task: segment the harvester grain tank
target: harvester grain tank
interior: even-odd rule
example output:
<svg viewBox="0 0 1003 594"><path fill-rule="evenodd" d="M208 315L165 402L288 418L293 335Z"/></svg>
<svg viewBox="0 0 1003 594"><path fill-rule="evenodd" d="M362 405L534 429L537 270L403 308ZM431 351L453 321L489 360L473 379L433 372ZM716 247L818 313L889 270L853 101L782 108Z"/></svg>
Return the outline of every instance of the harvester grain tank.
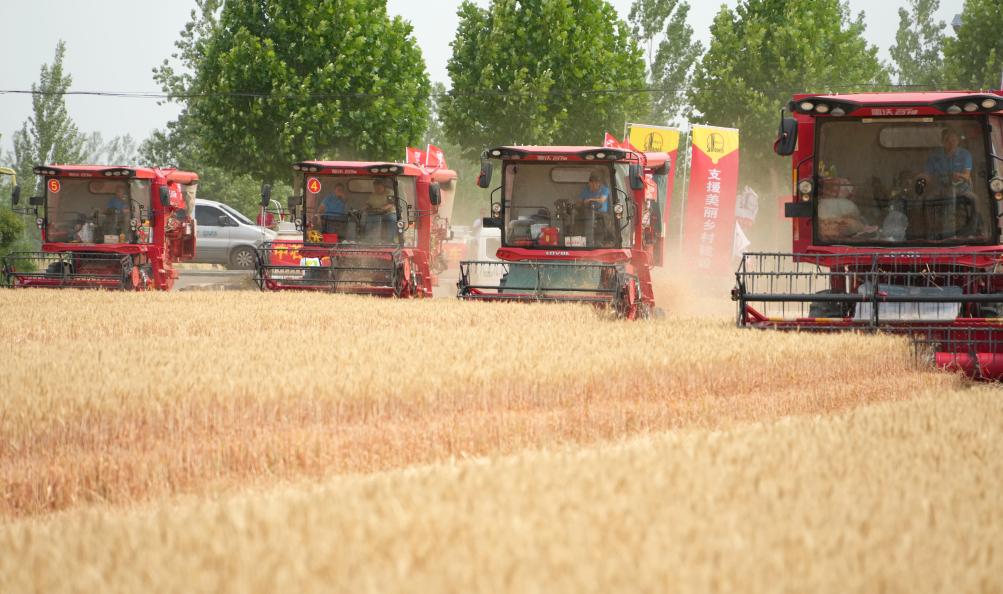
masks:
<svg viewBox="0 0 1003 594"><path fill-rule="evenodd" d="M662 264L663 237L658 195L645 194L652 177L668 175L670 164L666 153L645 153L619 148L575 146L501 146L484 151L478 186L490 188L495 161L500 164L498 185L491 191L491 217L483 219L483 227L501 229L501 245L495 254L500 261L465 261L461 263L457 297L469 300L579 302L610 308L629 320L653 313L655 305L650 272L653 266ZM666 188L664 182L654 187Z"/></svg>
<svg viewBox="0 0 1003 594"><path fill-rule="evenodd" d="M960 369L978 377L1003 377L1003 254L1000 224L1003 206L1003 92L933 92L795 96L787 107L790 117L782 117L776 153L793 158L791 196L784 213L793 220L793 253L746 253L737 272L733 297L738 303L738 325L747 327L825 331L849 330L890 332L911 336L919 352L933 359L940 368Z"/></svg>
<svg viewBox="0 0 1003 594"><path fill-rule="evenodd" d="M42 237L41 252L13 252L3 258L3 280L6 285L15 287L94 288L141 290L148 289L170 290L178 274L172 264L194 258L196 233L193 212L198 174L171 169L88 165L45 165L34 167L34 173L42 178L43 194L29 198L27 207L19 207L20 198L17 190L13 199L15 209L34 215Z"/></svg>
<svg viewBox="0 0 1003 594"><path fill-rule="evenodd" d="M419 165L384 162L331 161L305 161L293 165L295 194L289 205L302 236L299 240L279 240L264 243L257 251L256 280L262 290L308 290L390 297L430 297L436 281L434 260L441 251L441 242L448 234L448 210L452 206L456 172L446 169L427 169Z"/></svg>

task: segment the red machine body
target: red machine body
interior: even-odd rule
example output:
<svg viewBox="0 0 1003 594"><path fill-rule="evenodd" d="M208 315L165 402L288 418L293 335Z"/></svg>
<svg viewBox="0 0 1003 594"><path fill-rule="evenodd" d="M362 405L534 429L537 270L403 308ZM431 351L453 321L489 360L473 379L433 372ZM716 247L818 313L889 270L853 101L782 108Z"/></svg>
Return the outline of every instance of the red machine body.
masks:
<svg viewBox="0 0 1003 594"><path fill-rule="evenodd" d="M196 232L193 214L198 174L171 169L85 165L48 165L35 167L34 172L43 178L44 195L31 199L30 209L35 213L42 237L42 252L14 252L4 258L3 271L6 283L12 287L95 288L142 290L147 289L170 290L177 275L173 263L194 258Z"/></svg>
<svg viewBox="0 0 1003 594"><path fill-rule="evenodd" d="M652 177L668 175L670 167L668 154L655 152L645 153L619 148L576 146L503 146L484 151L479 186L489 188L495 160L501 164L501 182L492 192L492 217L484 219L483 226L501 228L501 245L496 254L499 261L462 261L457 296L462 299L504 301L561 301L584 302L612 308L621 316L631 319L645 316L656 307L649 269L662 263L663 239L660 205L666 198L645 194Z"/></svg>
<svg viewBox="0 0 1003 594"><path fill-rule="evenodd" d="M413 164L348 161L303 161L292 166L296 172L295 187L300 195L292 200L290 206L303 237L297 240L278 240L264 244L258 251L257 281L262 290L305 290L360 294L388 297L430 297L436 281L434 262L448 233L448 220L441 231L440 207L447 201L452 204L456 173L447 169L430 170ZM377 188L386 193L381 203Z"/></svg>
<svg viewBox="0 0 1003 594"><path fill-rule="evenodd" d="M783 118L776 148L779 154L792 156L792 194L784 209L793 222L793 253L746 253L736 274L737 284L732 296L738 303L738 325L765 328L831 331L847 330L891 332L911 336L919 353L941 367L959 369L979 377L1003 378L1003 252L1000 217L1003 212L1003 92L876 93L843 95L796 95L787 107L794 117Z"/></svg>

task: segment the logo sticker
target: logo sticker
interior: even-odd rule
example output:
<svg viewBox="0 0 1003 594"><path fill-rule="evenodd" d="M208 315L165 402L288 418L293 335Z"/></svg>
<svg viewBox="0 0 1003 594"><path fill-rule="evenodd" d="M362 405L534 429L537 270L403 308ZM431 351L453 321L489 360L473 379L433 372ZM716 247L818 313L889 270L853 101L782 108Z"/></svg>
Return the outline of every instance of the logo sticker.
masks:
<svg viewBox="0 0 1003 594"><path fill-rule="evenodd" d="M52 193L59 193L61 189L61 185L58 179L50 179L48 182L48 190Z"/></svg>
<svg viewBox="0 0 1003 594"><path fill-rule="evenodd" d="M322 185L319 179L315 177L310 177L307 182L307 188L310 193L315 194L319 194L322 188Z"/></svg>

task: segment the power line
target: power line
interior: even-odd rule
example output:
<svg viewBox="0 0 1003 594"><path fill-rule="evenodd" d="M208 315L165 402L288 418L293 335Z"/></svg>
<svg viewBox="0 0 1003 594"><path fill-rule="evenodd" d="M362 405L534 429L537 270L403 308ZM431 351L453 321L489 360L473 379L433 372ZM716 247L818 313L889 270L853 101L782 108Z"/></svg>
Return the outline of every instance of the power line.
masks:
<svg viewBox="0 0 1003 594"><path fill-rule="evenodd" d="M380 93L286 93L282 94L257 91L239 91L192 93L173 93L142 91L137 92L119 91L38 91L18 89L1 89L0 95L78 96L179 101L192 99L229 98L305 99L318 100L381 98L387 95ZM541 95L588 95L683 94L690 92L693 86L665 89L656 87L589 89L559 89L515 91L501 90L487 90L483 91L430 93L430 98L456 97L529 97ZM753 88L756 92L780 93L811 92L806 89L823 89L827 92L867 89L909 89L918 91L933 90L929 85L872 83L821 83L789 87Z"/></svg>

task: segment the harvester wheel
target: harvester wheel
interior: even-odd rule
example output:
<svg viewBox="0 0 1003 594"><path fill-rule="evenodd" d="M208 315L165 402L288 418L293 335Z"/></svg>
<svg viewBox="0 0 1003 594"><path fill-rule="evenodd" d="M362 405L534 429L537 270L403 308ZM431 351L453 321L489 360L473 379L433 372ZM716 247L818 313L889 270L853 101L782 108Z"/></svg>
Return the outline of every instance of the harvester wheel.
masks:
<svg viewBox="0 0 1003 594"><path fill-rule="evenodd" d="M629 320L637 319L639 314L639 306L636 282L632 279L628 279L625 283L620 286L614 301L614 307L618 316Z"/></svg>

